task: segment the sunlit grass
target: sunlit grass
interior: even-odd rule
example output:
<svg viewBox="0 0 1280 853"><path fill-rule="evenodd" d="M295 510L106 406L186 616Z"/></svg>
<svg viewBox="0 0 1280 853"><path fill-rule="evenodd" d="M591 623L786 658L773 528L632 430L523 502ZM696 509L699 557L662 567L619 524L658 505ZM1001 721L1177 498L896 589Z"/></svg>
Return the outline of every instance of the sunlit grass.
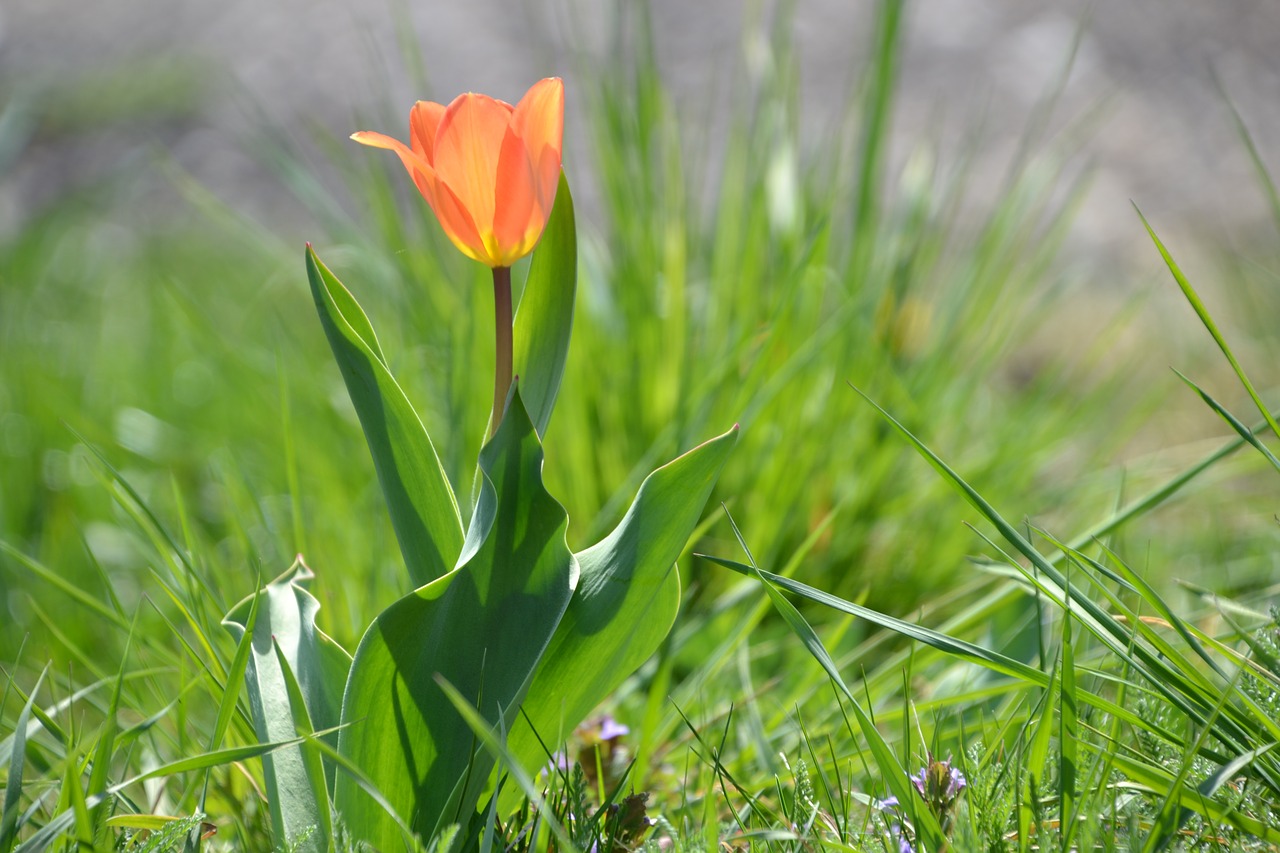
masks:
<svg viewBox="0 0 1280 853"><path fill-rule="evenodd" d="M759 566L801 597L789 623L759 585L707 560L682 560L686 605L667 647L615 696L613 712L632 729L617 745L636 759L628 776L677 850L710 849L720 842L763 849L897 849L893 823L926 826L923 801L876 808L894 790L851 705L861 703L905 775L948 755L968 778L949 828L957 849L1152 849L1175 842L1212 849L1266 849L1279 834L1275 616L1267 611L1273 489L1260 431L1178 451L1176 461L1116 470L1117 456L1190 392L1116 357L1122 318L1097 315L1077 260L1060 254L1082 186L1067 179L1070 152L1045 142L989 209L975 214L965 157L921 142L899 168L887 154L900 43L894 3L887 3L846 118L820 141L800 138L787 22L764 34L773 71L734 97L726 140L712 144L665 88L643 19L620 28L614 53L633 62L583 70L570 86L590 124L569 176L595 200L582 219L581 294L560 405L547 436L547 487L570 511L572 546L605 532L654 465L740 421L743 436L717 490ZM120 789L107 810L183 817L200 812L219 828L208 849L269 850L270 824L232 642L219 622L231 604L306 555L325 630L350 650L373 614L406 591L406 578L363 442L304 285L300 251L174 170L134 166L114 181L60 201L0 246L0 759L6 781L0 851L38 849L40 827L65 814L67 835L107 849L126 829L102 830L91 794L175 761L190 765ZM327 160L319 175L284 134L259 141L281 183L323 224L314 239L375 320L394 371L421 413L459 495L468 495L489 408L488 292L478 271L457 260L394 168L338 140L310 140ZM1242 309L1208 304L1266 407L1274 329L1264 321L1275 273L1237 262ZM615 793L567 774L551 781L553 813L579 845L610 837L584 814ZM135 226L129 204L158 186L179 190L185 211L160 232ZM706 521L695 549L736 563L749 562L721 510ZM501 830L517 848L550 835L530 807ZM850 382L956 473L938 476ZM1165 334L1133 309L1122 336L1155 343ZM1241 423L1238 389L1194 380ZM162 849L161 835L140 833L135 849ZM1275 197L1263 160L1255 154L1262 189ZM831 673L811 658L824 648Z"/></svg>

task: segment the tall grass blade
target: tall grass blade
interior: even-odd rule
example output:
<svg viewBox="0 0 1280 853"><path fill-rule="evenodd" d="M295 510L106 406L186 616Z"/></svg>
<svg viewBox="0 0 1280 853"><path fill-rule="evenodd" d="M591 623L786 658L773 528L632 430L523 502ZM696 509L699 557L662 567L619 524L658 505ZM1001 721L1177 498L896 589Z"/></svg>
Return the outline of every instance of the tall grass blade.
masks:
<svg viewBox="0 0 1280 853"><path fill-rule="evenodd" d="M1194 288L1178 266L1141 211L1134 205L1144 227L1155 245L1185 297L1226 358L1247 392L1267 422L1274 434L1280 435L1280 429L1270 411L1263 402L1216 325L1203 302Z"/></svg>
<svg viewBox="0 0 1280 853"><path fill-rule="evenodd" d="M37 680L16 720L14 736L8 759L5 794L3 802L3 809L0 813L0 853L9 853L13 848L16 841L18 830L19 805L23 790L23 774L26 761L27 728L39 689L47 672L47 667L41 673Z"/></svg>

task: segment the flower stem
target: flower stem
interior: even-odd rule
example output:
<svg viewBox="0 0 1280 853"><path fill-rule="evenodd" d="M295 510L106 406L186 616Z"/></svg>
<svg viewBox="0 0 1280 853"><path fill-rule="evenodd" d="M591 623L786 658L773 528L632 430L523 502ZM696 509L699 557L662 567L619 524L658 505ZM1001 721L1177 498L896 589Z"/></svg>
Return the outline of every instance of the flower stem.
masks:
<svg viewBox="0 0 1280 853"><path fill-rule="evenodd" d="M496 355L494 401L490 427L490 439L495 434L503 419L505 402L512 380L512 300L510 267L495 267L493 271L495 306L495 333Z"/></svg>

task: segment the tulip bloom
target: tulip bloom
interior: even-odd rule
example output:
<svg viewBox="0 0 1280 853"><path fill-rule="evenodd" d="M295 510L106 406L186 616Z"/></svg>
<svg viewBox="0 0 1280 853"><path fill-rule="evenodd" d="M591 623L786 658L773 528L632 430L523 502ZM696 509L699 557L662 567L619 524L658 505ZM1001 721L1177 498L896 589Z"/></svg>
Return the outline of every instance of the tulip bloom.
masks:
<svg viewBox="0 0 1280 853"><path fill-rule="evenodd" d="M564 102L563 82L558 78L546 78L533 85L516 106L481 94L469 93L458 96L448 106L419 100L410 111L410 146L380 133L360 131L351 138L363 144L396 152L451 241L466 255L495 269L508 267L533 250L546 225L560 177Z"/></svg>

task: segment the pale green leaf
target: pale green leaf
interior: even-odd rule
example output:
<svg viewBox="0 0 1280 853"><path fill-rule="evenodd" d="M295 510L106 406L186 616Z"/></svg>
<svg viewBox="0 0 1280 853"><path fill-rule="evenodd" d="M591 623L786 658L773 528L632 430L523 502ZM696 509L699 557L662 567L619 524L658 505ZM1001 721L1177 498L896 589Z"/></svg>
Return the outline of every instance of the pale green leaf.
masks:
<svg viewBox="0 0 1280 853"><path fill-rule="evenodd" d="M261 743L286 741L311 732L298 730L297 720L301 718L316 729L332 729L340 717L342 693L350 666L350 656L315 626L315 617L320 605L304 588L315 574L299 559L290 569L259 592L237 604L222 623L238 640L243 638L255 607L251 650L246 675L255 733ZM275 835L281 841L298 838L311 827L327 827L328 806L323 789L316 791L307 747L301 744L282 748L262 758ZM277 644L292 673L285 673L276 652ZM289 675L296 677L297 691L291 690ZM330 732L324 739L336 744L336 733ZM333 767L326 768L332 784ZM304 707L295 707L300 700Z"/></svg>
<svg viewBox="0 0 1280 853"><path fill-rule="evenodd" d="M577 245L573 203L567 181L562 172L554 205L545 230L534 253L513 328L513 369L520 382L521 395L539 436L544 436L551 416L564 371L573 319L577 271Z"/></svg>
<svg viewBox="0 0 1280 853"><path fill-rule="evenodd" d="M359 417L409 574L415 587L426 583L451 570L461 547L463 534L456 498L419 417L387 367L369 321L354 298L308 247L306 261L313 296L324 328Z"/></svg>

